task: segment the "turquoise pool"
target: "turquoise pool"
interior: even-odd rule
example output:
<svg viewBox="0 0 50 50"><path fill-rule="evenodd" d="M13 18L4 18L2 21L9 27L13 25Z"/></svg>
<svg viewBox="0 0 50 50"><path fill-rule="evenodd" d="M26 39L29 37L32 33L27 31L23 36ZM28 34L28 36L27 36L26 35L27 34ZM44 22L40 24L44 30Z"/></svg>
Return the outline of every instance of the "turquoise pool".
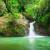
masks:
<svg viewBox="0 0 50 50"><path fill-rule="evenodd" d="M3 37L1 38L0 39L0 50L50 50L50 37L45 37L37 38L33 38L32 42L30 42L28 38L20 37L9 37L5 38L7 37Z"/></svg>

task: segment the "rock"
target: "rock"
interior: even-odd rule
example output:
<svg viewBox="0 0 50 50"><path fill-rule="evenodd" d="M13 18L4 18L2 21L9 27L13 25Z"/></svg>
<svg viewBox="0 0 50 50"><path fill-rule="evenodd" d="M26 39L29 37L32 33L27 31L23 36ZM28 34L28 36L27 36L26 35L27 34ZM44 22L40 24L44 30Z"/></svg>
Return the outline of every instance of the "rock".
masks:
<svg viewBox="0 0 50 50"><path fill-rule="evenodd" d="M11 36L9 37L14 36L26 36L28 33L28 23L26 19L24 18L25 17L20 14L19 17L20 15L20 19L15 19L15 17L10 14L8 14L2 17L0 17L0 35L5 36Z"/></svg>
<svg viewBox="0 0 50 50"><path fill-rule="evenodd" d="M50 25L45 27L41 25L39 25L36 23L34 24L35 32L38 34L44 36L50 36Z"/></svg>
<svg viewBox="0 0 50 50"><path fill-rule="evenodd" d="M17 31L21 36L22 34L22 33L26 35L28 34L28 28L29 24L28 26L28 20L27 20L24 18L26 17L21 14L19 14L20 18L18 19L17 19L16 23L17 23L16 27Z"/></svg>

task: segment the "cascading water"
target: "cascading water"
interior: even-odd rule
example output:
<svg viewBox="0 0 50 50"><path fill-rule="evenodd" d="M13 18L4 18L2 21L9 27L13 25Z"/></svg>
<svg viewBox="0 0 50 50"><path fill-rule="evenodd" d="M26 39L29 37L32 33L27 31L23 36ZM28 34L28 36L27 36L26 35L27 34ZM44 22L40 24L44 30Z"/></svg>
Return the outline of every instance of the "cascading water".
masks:
<svg viewBox="0 0 50 50"><path fill-rule="evenodd" d="M34 23L36 22L31 22L30 25L28 37L30 42L32 43L34 35L35 37L36 35L34 29Z"/></svg>
<svg viewBox="0 0 50 50"><path fill-rule="evenodd" d="M31 22L30 25L28 37L32 38L31 37L37 38L35 37L44 37L39 35L35 32L34 27L35 21L33 22Z"/></svg>
<svg viewBox="0 0 50 50"><path fill-rule="evenodd" d="M31 37L35 36L34 25L35 22L31 22L30 25L29 31L29 35L27 36Z"/></svg>
<svg viewBox="0 0 50 50"><path fill-rule="evenodd" d="M36 37L37 38L45 37L43 36L37 35L35 31L34 32L34 27L35 21L30 23L29 33L27 37L28 37L29 43L29 50L35 50L35 48L33 44L35 44Z"/></svg>
<svg viewBox="0 0 50 50"><path fill-rule="evenodd" d="M35 32L34 28L35 20L34 22L30 22L29 24L30 28L29 26L29 31L28 36L24 37L27 38L29 38L30 42L31 41L35 38L45 37L40 35L39 35Z"/></svg>

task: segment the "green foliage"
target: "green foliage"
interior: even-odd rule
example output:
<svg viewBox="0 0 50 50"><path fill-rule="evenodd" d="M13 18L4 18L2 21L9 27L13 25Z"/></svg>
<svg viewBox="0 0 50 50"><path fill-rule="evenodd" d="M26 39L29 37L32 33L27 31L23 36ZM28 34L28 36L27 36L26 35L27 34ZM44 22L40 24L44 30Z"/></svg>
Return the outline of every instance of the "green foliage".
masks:
<svg viewBox="0 0 50 50"><path fill-rule="evenodd" d="M48 4L47 0L35 0L33 3L26 5L26 11L29 15L33 16L37 16L39 13L39 16L41 12L42 14L42 11L45 7L45 10L48 6Z"/></svg>
<svg viewBox="0 0 50 50"><path fill-rule="evenodd" d="M36 20L36 22L38 22L40 24L44 25L48 24L48 19L50 15L49 16L50 12L50 2L49 4L50 0L36 0L30 4L27 4L25 8L26 13L29 14L28 19L30 15L31 17L32 18Z"/></svg>
<svg viewBox="0 0 50 50"><path fill-rule="evenodd" d="M4 1L5 3L7 8L9 13L10 13L17 18L18 18L18 14L21 10L20 11L21 7L18 1L19 0L6 0Z"/></svg>
<svg viewBox="0 0 50 50"><path fill-rule="evenodd" d="M1 0L0 1L0 16L2 16L8 12L5 11L7 11L5 3Z"/></svg>

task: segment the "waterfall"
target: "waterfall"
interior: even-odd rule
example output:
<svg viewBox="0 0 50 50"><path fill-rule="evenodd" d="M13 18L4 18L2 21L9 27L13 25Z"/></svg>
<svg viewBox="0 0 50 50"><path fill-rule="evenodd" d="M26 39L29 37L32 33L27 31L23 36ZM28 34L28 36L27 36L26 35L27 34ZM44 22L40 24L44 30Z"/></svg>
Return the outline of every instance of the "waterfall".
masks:
<svg viewBox="0 0 50 50"><path fill-rule="evenodd" d="M37 38L35 37L39 38L37 37L43 37L45 36L41 36L36 33L34 29L34 27L35 21L33 22L31 22L30 25L28 37L32 38L30 37L34 38L32 37Z"/></svg>
<svg viewBox="0 0 50 50"><path fill-rule="evenodd" d="M33 37L36 36L34 29L34 25L35 21L30 23L29 32L28 36L30 44L31 43L34 41L35 38Z"/></svg>
<svg viewBox="0 0 50 50"><path fill-rule="evenodd" d="M29 35L27 36L31 37L35 36L34 25L35 22L31 22L30 25L29 31Z"/></svg>
<svg viewBox="0 0 50 50"><path fill-rule="evenodd" d="M34 28L35 20L34 22L30 22L29 24L30 28L29 26L29 31L28 36L23 37L25 38L29 38L28 39L31 44L33 42L35 38L41 38L46 36L43 36L39 35L35 32Z"/></svg>
<svg viewBox="0 0 50 50"><path fill-rule="evenodd" d="M30 42L31 42L36 38L40 38L45 36L41 36L36 33L34 29L34 27L35 21L30 23L29 32L27 37L28 37Z"/></svg>

